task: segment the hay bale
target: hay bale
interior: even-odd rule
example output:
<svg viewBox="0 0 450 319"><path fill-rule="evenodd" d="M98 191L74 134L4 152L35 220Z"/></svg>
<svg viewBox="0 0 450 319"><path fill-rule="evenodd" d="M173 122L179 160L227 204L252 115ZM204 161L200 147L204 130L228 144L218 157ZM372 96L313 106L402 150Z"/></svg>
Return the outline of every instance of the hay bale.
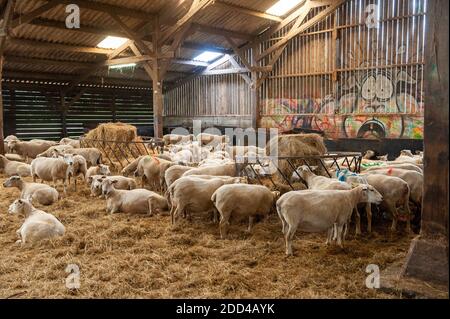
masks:
<svg viewBox="0 0 450 319"><path fill-rule="evenodd" d="M323 137L317 134L287 134L285 135L279 135L271 139L266 146L266 151L268 155L282 157L288 156L293 157L324 155L327 151L326 147L323 141ZM292 176L293 170L286 160L278 160L278 167L283 174L289 178ZM296 159L291 161L295 168L306 163L301 159ZM318 160L310 160L306 161L309 165L314 165L318 166L319 164ZM278 171L276 175L280 182L286 183L281 175ZM318 172L322 174L326 172Z"/></svg>
<svg viewBox="0 0 450 319"><path fill-rule="evenodd" d="M125 142L130 142L134 141L137 137L137 129L135 126L124 123L118 122L116 123L104 123L100 124L94 129L89 131L86 135L86 139L106 141Z"/></svg>
<svg viewBox="0 0 450 319"><path fill-rule="evenodd" d="M103 160L106 161L106 164L110 165L113 172L118 172L131 161L140 156L141 155L146 155L152 151L149 148L145 146L143 139L137 135L137 129L135 126L119 122L114 123L103 123L98 125L95 129L91 130L84 136L87 141L87 146L98 148L103 154Z"/></svg>

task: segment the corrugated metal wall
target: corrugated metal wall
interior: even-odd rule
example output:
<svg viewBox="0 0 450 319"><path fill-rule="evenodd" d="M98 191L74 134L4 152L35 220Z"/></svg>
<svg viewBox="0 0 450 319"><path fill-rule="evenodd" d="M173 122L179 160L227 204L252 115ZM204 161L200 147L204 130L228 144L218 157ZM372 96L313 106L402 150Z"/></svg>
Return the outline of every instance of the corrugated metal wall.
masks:
<svg viewBox="0 0 450 319"><path fill-rule="evenodd" d="M53 87L43 88L12 88L4 87L3 92L5 124L5 135L13 134L22 139L26 140L35 138L52 139L60 139L66 130L68 136L75 137L82 135L84 128L104 122L119 121L131 124L140 127L152 129L153 123L152 90L137 90L97 89L93 88L86 91L77 102L72 105L65 115L60 109L60 92Z"/></svg>

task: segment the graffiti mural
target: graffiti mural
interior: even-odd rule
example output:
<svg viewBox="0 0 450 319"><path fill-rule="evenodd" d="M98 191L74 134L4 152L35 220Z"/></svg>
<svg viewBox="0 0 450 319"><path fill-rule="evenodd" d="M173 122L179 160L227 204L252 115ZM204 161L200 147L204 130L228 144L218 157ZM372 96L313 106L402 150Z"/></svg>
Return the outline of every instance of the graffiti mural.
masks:
<svg viewBox="0 0 450 319"><path fill-rule="evenodd" d="M376 16L371 16L374 23L367 23L370 15L366 2L349 0L335 12L338 23L342 28L335 40L326 33L332 26L331 20L325 21L313 31L323 30L324 36L306 35L292 39L285 55L278 60L271 77L265 82L261 99L262 125L266 127L276 127L283 131L289 131L296 128L321 131L329 138L402 138L423 139L424 112L423 79L425 31L425 14L426 0L400 2L378 1L369 5L376 8ZM410 18L404 12L413 13L416 17Z"/></svg>

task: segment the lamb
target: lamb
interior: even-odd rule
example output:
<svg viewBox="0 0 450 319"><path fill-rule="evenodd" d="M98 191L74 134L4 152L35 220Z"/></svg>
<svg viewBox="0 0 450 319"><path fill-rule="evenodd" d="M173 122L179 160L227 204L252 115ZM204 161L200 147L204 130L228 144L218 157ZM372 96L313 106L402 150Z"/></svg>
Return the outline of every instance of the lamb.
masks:
<svg viewBox="0 0 450 319"><path fill-rule="evenodd" d="M383 198L382 204L392 216L393 220L391 226L391 230L395 232L398 218L398 213L397 206L402 205L407 215L407 220L406 231L410 233L410 211L409 204L410 190L408 184L400 178L392 176L387 176L379 174L366 174L368 175L363 175L367 181L369 185L373 186L378 192L382 194Z"/></svg>
<svg viewBox="0 0 450 319"><path fill-rule="evenodd" d="M248 228L248 232L251 232L255 216L259 215L264 216L268 216L280 194L279 192L271 192L267 187L259 185L239 184L228 184L220 187L213 193L211 200L221 216L219 227L222 240L227 234L230 217L242 219L248 217L249 223Z"/></svg>
<svg viewBox="0 0 450 319"><path fill-rule="evenodd" d="M27 200L34 203L38 203L42 205L51 205L58 201L59 195L57 190L47 185L38 183L29 183L22 180L20 176L13 176L3 182L3 187L14 187L18 188L21 192L20 198Z"/></svg>
<svg viewBox="0 0 450 319"><path fill-rule="evenodd" d="M13 140L8 143L8 147L11 151L16 153L26 158L27 162L29 158L35 158L41 153L45 151L52 146L58 145L54 142L48 141L28 141L30 142Z"/></svg>
<svg viewBox="0 0 450 319"><path fill-rule="evenodd" d="M5 175L10 176L17 175L22 177L31 176L31 166L28 164L16 161L12 161L8 159L4 156L0 154L0 171L3 171Z"/></svg>
<svg viewBox="0 0 450 319"><path fill-rule="evenodd" d="M31 163L31 175L33 178L33 182L36 182L36 178L39 178L43 181L52 181L55 187L58 180L62 180L64 195L67 191L66 181L69 179L69 175L72 171L73 163L73 156L69 154L65 154L62 158L38 158L34 159Z"/></svg>
<svg viewBox="0 0 450 319"><path fill-rule="evenodd" d="M172 224L174 224L178 216L182 213L190 218L192 213L209 212L214 212L214 207L211 198L214 192L221 186L227 184L237 183L241 182L241 178L231 177L211 177L211 179L206 179L195 176L186 176L179 179L170 185L167 192L172 205L170 213L171 214Z"/></svg>
<svg viewBox="0 0 450 319"><path fill-rule="evenodd" d="M102 184L103 180L107 179L116 181L115 188L121 190L132 190L137 188L136 181L131 178L120 176L93 175L88 178L90 179L89 183L91 186L91 196L93 197L101 195L102 191Z"/></svg>
<svg viewBox="0 0 450 319"><path fill-rule="evenodd" d="M309 232L325 232L336 227L337 244L342 247L343 239L343 232L355 206L361 202L366 202L377 203L382 200L382 196L374 188L370 188L366 185L360 185L350 190L313 190L293 191L282 195L276 204L277 211L282 224L282 231L285 237L286 251L286 255L292 255L292 240L298 227L299 231Z"/></svg>
<svg viewBox="0 0 450 319"><path fill-rule="evenodd" d="M88 167L97 165L102 163L102 155L101 151L96 148L71 148L73 149L68 149L62 154L66 154L79 155L83 156L86 160ZM58 155L62 155L60 152Z"/></svg>
<svg viewBox="0 0 450 319"><path fill-rule="evenodd" d="M77 190L77 178L81 175L84 180L86 181L87 168L87 164L86 160L83 156L79 155L75 155L74 157L73 155L73 166L70 174L69 175L69 185L70 183L70 179L73 175L74 179L74 187L75 193Z"/></svg>
<svg viewBox="0 0 450 319"><path fill-rule="evenodd" d="M187 171L191 170L193 168L191 167L179 165L173 165L166 170L164 176L165 186L168 187L174 182L178 179Z"/></svg>
<svg viewBox="0 0 450 319"><path fill-rule="evenodd" d="M104 175L109 176L112 174L108 165L100 164L99 164L95 166L92 166L88 169L87 170L85 177L87 184L90 185L90 177L96 175Z"/></svg>
<svg viewBox="0 0 450 319"><path fill-rule="evenodd" d="M183 176L200 175L222 176L228 176L233 177L237 176L237 172L236 165L234 164L223 164L225 165L221 165L206 167L200 167L189 170L183 174Z"/></svg>
<svg viewBox="0 0 450 319"><path fill-rule="evenodd" d="M50 147L45 151L37 155L37 157L53 157L58 154L62 154L68 150L71 149L73 149L73 147L69 145L55 145L57 146L52 146Z"/></svg>
<svg viewBox="0 0 450 319"><path fill-rule="evenodd" d="M20 238L17 242L23 246L29 242L34 243L46 239L50 239L59 236L63 236L65 232L65 226L53 215L37 209L26 199L19 199L10 204L8 212L11 214L20 214L25 216L25 220L21 227L16 232Z"/></svg>
<svg viewBox="0 0 450 319"><path fill-rule="evenodd" d="M81 148L80 141L75 139L67 138L62 138L59 143L61 145L69 145L74 148Z"/></svg>
<svg viewBox="0 0 450 319"><path fill-rule="evenodd" d="M112 214L120 212L129 213L145 213L152 216L154 212L168 211L168 205L166 199L158 194L145 189L123 190L118 190L113 186L118 183L116 180L104 179L102 186L102 192L107 200L107 204L106 211Z"/></svg>

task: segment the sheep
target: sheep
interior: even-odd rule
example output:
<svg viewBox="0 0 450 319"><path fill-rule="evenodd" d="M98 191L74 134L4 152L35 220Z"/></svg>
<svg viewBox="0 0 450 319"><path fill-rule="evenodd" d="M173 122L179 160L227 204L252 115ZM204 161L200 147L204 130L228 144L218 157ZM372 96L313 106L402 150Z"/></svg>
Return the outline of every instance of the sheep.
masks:
<svg viewBox="0 0 450 319"><path fill-rule="evenodd" d="M370 167L364 170L364 172L367 172L375 170L381 169L398 168L408 170L415 171L419 173L423 173L423 171L417 164L411 163L401 163L389 162L382 166Z"/></svg>
<svg viewBox="0 0 450 319"><path fill-rule="evenodd" d="M230 177L211 177L211 179L207 179L194 176L185 176L172 183L167 191L169 199L172 205L170 213L172 222L173 225L178 216L182 213L190 218L192 213L203 212L207 213L214 211L214 207L211 201L212 194L221 186L227 184L238 183L242 181L242 178Z"/></svg>
<svg viewBox="0 0 450 319"><path fill-rule="evenodd" d="M220 136L221 135L216 135L205 133L201 133L196 136L196 140L198 141L200 146L202 146L206 145L214 147L219 145L222 143L228 143L229 141L228 137L224 135Z"/></svg>
<svg viewBox="0 0 450 319"><path fill-rule="evenodd" d="M368 171L366 174L381 174L385 175L398 177L405 181L408 185L410 189L410 199L418 208L421 207L423 191L423 174L415 171L407 170L399 168L391 168L381 169Z"/></svg>
<svg viewBox="0 0 450 319"><path fill-rule="evenodd" d="M141 159L147 156L145 155L141 155L143 156L140 156L134 160L129 164L122 169L121 173L122 175L127 177L134 173L136 170Z"/></svg>
<svg viewBox="0 0 450 319"><path fill-rule="evenodd" d="M187 171L191 170L193 168L191 167L179 165L173 165L166 170L164 176L165 186L168 187L174 182L178 179Z"/></svg>
<svg viewBox="0 0 450 319"><path fill-rule="evenodd" d="M409 234L411 230L410 225L410 214L411 216L409 205L410 190L408 184L404 181L397 177L378 174L366 174L368 175L363 175L369 185L373 186L378 192L382 194L383 198L381 205L386 208L393 218L390 230L395 232L398 218L398 213L397 206L402 205L407 215L407 221L406 230Z"/></svg>
<svg viewBox="0 0 450 319"><path fill-rule="evenodd" d="M3 187L7 188L10 187L14 187L18 188L21 192L20 198L27 200L34 203L36 202L42 205L51 205L58 201L59 197L58 191L52 187L45 184L37 183L31 183L23 181L20 176L13 176L3 182Z"/></svg>
<svg viewBox="0 0 450 319"><path fill-rule="evenodd" d="M22 177L31 176L31 166L28 164L16 161L12 161L8 159L4 156L0 154L0 170L4 172L5 175L10 176L17 175Z"/></svg>
<svg viewBox="0 0 450 319"><path fill-rule="evenodd" d="M65 226L53 215L37 209L26 199L16 199L9 207L8 212L11 214L19 214L25 216L25 220L21 227L16 232L20 238L16 243L20 244L23 246L29 242L34 243L46 239L50 239L59 236L63 236L65 232Z"/></svg>
<svg viewBox="0 0 450 319"><path fill-rule="evenodd" d="M12 161L23 162L24 162L27 160L23 157L17 154L7 153L4 155L8 160Z"/></svg>
<svg viewBox="0 0 450 319"><path fill-rule="evenodd" d="M174 165L174 163L161 159L157 158L153 156L146 156L140 160L137 166L135 173L135 177L142 177L142 188L144 188L145 183L148 183L151 188L155 190L161 189L161 184L163 183L164 175L165 170L172 165Z"/></svg>
<svg viewBox="0 0 450 319"><path fill-rule="evenodd" d="M62 154L66 151L70 149L73 149L73 147L69 145L55 145L57 146L52 146L43 152L37 155L36 157L52 157L56 154Z"/></svg>
<svg viewBox="0 0 450 319"><path fill-rule="evenodd" d="M377 203L382 200L382 196L374 188L367 185L360 185L350 190L313 190L293 191L282 195L276 204L277 212L282 224L282 231L284 235L287 255L292 255L292 241L298 227L300 231L309 232L324 232L336 227L337 233L337 244L342 247L344 238L343 233L354 208L360 202L369 202Z"/></svg>
<svg viewBox="0 0 450 319"><path fill-rule="evenodd" d="M228 176L233 177L237 176L237 172L236 165L234 164L223 164L225 165L221 165L206 167L200 167L189 170L183 174L183 176L200 175L222 176Z"/></svg>
<svg viewBox="0 0 450 319"><path fill-rule="evenodd" d="M33 182L36 182L36 178L39 178L43 181L52 181L55 187L58 180L62 180L63 187L65 195L67 192L66 186L66 182L69 178L69 174L72 172L73 162L73 156L69 154L65 154L62 158L38 158L34 159L31 163L31 175L33 178Z"/></svg>
<svg viewBox="0 0 450 319"><path fill-rule="evenodd" d="M73 175L74 179L74 187L75 193L77 190L77 178L81 175L85 182L86 180L87 168L87 164L86 160L83 156L79 155L74 155L73 158L73 166L70 174L69 175L69 185L70 183L70 179Z"/></svg>
<svg viewBox="0 0 450 319"><path fill-rule="evenodd" d="M152 216L155 211L168 211L168 205L166 199L158 194L145 189L123 190L118 190L113 186L118 183L117 180L113 180L106 178L102 183L102 194L107 198L106 211L112 214L120 212L129 213L145 213Z"/></svg>
<svg viewBox="0 0 450 319"><path fill-rule="evenodd" d="M222 149L227 152L230 156L231 158L235 159L236 157L240 157L245 156L250 152L255 154L259 156L265 156L266 152L264 148L260 148L256 146L251 145L247 146L231 146L227 143L223 143L222 145Z"/></svg>
<svg viewBox="0 0 450 319"><path fill-rule="evenodd" d="M43 141L38 142L37 140L28 142L24 141L13 140L8 143L8 149L26 158L26 162L30 158L34 159L40 154L45 151L52 146L58 145L54 142L48 141Z"/></svg>
<svg viewBox="0 0 450 319"><path fill-rule="evenodd" d="M181 150L176 153L172 154L171 159L175 162L180 162L184 164L186 164L193 161L193 155L191 151L189 150Z"/></svg>
<svg viewBox="0 0 450 319"><path fill-rule="evenodd" d="M19 140L16 136L12 135L8 135L8 136L4 138L4 149L5 153L10 152L10 150L8 146L8 144L9 142L14 140L19 141Z"/></svg>
<svg viewBox="0 0 450 319"><path fill-rule="evenodd" d="M81 145L79 140L68 138L62 138L59 143L61 145L69 145L74 148L81 148Z"/></svg>
<svg viewBox="0 0 450 319"><path fill-rule="evenodd" d="M64 153L60 153L57 155L70 154L75 155L79 155L83 156L86 160L88 167L97 165L102 163L102 155L101 151L96 148L74 148L70 149L67 149Z"/></svg>
<svg viewBox="0 0 450 319"><path fill-rule="evenodd" d="M168 134L167 134L163 136L163 138L165 145L170 145L174 144L190 142L193 141L194 136L192 134L188 135Z"/></svg>
<svg viewBox="0 0 450 319"><path fill-rule="evenodd" d="M307 183L306 184L309 189L320 190L350 190L351 186L344 182L338 181L340 180L332 179L327 177L316 175L312 172L308 166L304 165L297 168L293 173L291 179L293 181L298 181L300 178ZM312 167L313 170L316 167Z"/></svg>
<svg viewBox="0 0 450 319"><path fill-rule="evenodd" d="M109 176L112 174L108 165L100 164L99 164L95 166L92 166L88 169L87 170L85 177L87 184L90 185L90 177L96 175L104 175Z"/></svg>
<svg viewBox="0 0 450 319"><path fill-rule="evenodd" d="M272 192L264 186L260 185L238 184L228 184L220 187L213 193L211 200L219 213L221 217L219 227L220 233L222 240L227 234L230 217L244 218L248 217L249 223L248 228L248 232L251 232L255 216L259 215L266 216L270 213L276 201L281 194L278 192Z"/></svg>
<svg viewBox="0 0 450 319"><path fill-rule="evenodd" d="M94 175L89 177L90 180L89 183L91 186L91 196L93 197L97 196L101 196L101 187L103 180L107 179L116 181L115 186L116 189L123 190L132 190L137 188L136 182L134 179L122 176L112 176L98 175Z"/></svg>

